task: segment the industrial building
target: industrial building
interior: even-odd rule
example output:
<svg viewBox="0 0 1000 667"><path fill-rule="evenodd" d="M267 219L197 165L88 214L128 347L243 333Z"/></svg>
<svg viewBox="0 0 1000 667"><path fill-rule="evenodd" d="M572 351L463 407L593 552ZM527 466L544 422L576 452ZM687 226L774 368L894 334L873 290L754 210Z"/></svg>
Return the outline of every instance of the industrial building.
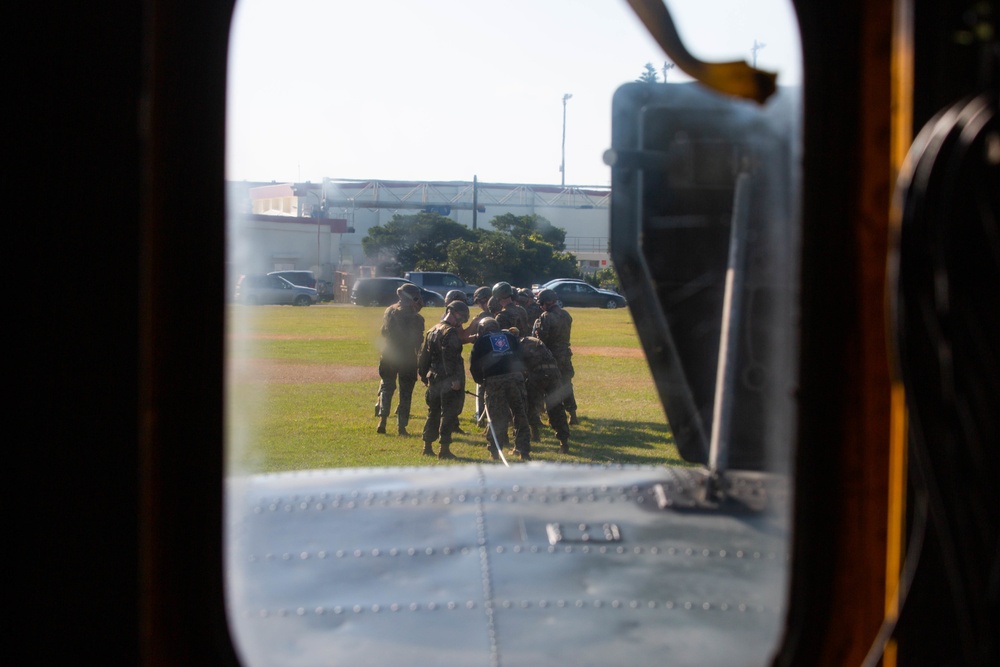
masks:
<svg viewBox="0 0 1000 667"><path fill-rule="evenodd" d="M320 183L265 183L242 181L228 183L229 228L228 233L228 265L231 279L243 273L264 273L276 270L312 270L320 279L335 282L338 275L364 276L373 262L363 252L361 241L372 227L387 223L395 214L408 215L424 211L435 211L469 227L491 229L490 221L498 215L538 215L566 232L566 250L576 256L582 271L591 272L608 266L610 187L480 183L476 180L439 182L325 179Z"/></svg>

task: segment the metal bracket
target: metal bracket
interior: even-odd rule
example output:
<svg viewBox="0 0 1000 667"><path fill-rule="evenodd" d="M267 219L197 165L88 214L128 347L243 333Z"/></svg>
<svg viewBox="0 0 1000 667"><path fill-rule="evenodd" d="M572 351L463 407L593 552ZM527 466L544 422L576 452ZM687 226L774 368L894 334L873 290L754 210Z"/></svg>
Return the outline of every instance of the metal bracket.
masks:
<svg viewBox="0 0 1000 667"><path fill-rule="evenodd" d="M546 528L549 544L554 546L560 543L581 543L620 542L622 538L619 528L615 523L605 523L598 527L585 524L579 524L571 526L564 526L558 523L548 523Z"/></svg>

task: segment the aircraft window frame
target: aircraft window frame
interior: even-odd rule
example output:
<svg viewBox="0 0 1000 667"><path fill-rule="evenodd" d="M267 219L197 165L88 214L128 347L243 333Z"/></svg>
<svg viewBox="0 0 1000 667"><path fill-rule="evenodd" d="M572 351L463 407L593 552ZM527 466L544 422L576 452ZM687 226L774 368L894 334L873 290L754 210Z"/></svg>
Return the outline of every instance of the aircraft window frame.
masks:
<svg viewBox="0 0 1000 667"><path fill-rule="evenodd" d="M558 287L566 288L569 291L579 293L587 293L596 291L592 286L565 284ZM658 502L665 503L665 506L669 506L674 500L670 495L670 493L661 489ZM775 557L779 560L783 561L787 557L783 554L772 554L772 557ZM626 294L631 305L633 295ZM630 276L634 279L636 276ZM285 203L287 204L287 199Z"/></svg>

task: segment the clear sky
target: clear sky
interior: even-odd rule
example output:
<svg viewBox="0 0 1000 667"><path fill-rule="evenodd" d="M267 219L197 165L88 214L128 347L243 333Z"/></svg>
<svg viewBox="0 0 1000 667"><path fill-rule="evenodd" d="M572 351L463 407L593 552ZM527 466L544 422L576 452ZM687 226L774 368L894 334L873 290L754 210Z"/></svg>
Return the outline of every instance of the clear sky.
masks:
<svg viewBox="0 0 1000 667"><path fill-rule="evenodd" d="M622 0L238 0L230 47L227 178L235 180L320 182L324 177L395 180L449 180L543 184L560 183L564 93L573 95L566 103L566 185L608 185L611 176L601 157L610 144L612 95L617 87L640 76L647 62L654 64L662 80L665 56ZM800 83L799 40L789 0L670 0L669 5L689 50L705 60L751 60L754 40L766 45L758 54L757 66L779 72L779 85ZM678 69L668 70L668 81L687 80Z"/></svg>

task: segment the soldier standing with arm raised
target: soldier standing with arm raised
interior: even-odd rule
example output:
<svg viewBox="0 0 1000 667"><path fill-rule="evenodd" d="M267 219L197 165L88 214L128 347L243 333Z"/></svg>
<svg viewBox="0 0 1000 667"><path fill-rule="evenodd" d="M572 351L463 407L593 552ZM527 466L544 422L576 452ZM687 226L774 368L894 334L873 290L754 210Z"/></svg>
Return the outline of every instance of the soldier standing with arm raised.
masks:
<svg viewBox="0 0 1000 667"><path fill-rule="evenodd" d="M480 308L480 311L474 314L470 320L466 329L469 335L470 342L474 342L478 329L478 322L483 318L492 316L488 306L489 301L492 295L490 287L483 286L477 288L473 296L474 303Z"/></svg>
<svg viewBox="0 0 1000 667"><path fill-rule="evenodd" d="M461 327L469 318L469 308L464 302L454 301L446 306L445 314L441 321L427 332L419 354L418 373L427 390L425 399L428 407L428 415L423 429L424 455L435 455L431 445L440 437L439 459L452 459L457 458L450 451L452 436L458 426L458 416L461 409L464 396L465 367L462 352Z"/></svg>
<svg viewBox="0 0 1000 667"><path fill-rule="evenodd" d="M502 329L517 328L519 332L526 333L530 331L531 324L528 320L527 312L514 299L514 289L508 282L497 282L492 289L492 294L499 302L501 309L499 313L494 316Z"/></svg>
<svg viewBox="0 0 1000 667"><path fill-rule="evenodd" d="M423 338L425 322L419 312L423 305L419 288L412 284L403 284L397 290L398 302L388 307L384 312L381 333L383 338L378 371L381 379L375 413L379 418L377 433L385 433L392 400L398 378L399 390L399 403L397 409L398 435L409 436L406 428L409 422L412 394L417 376L417 355Z"/></svg>

